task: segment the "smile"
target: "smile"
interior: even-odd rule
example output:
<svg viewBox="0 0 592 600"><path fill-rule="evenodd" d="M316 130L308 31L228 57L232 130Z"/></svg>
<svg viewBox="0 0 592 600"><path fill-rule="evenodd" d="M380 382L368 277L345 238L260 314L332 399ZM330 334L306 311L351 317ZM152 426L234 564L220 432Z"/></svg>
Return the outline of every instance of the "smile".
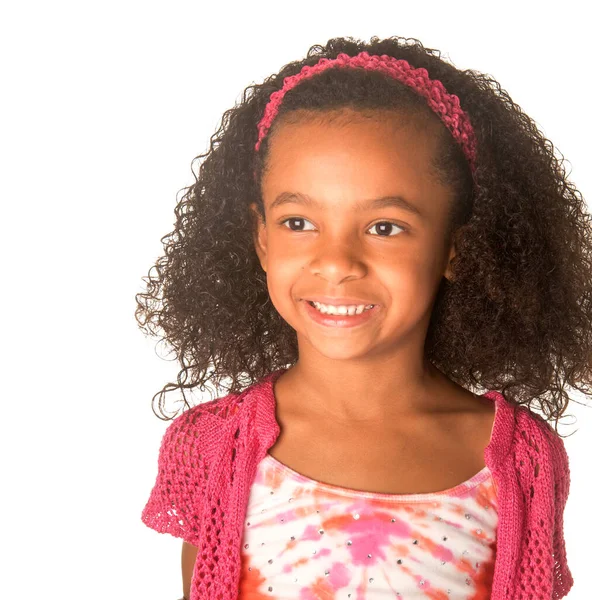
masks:
<svg viewBox="0 0 592 600"><path fill-rule="evenodd" d="M347 307L330 307L331 312L338 308L338 312L334 314L323 312L314 306L315 304L320 307L325 307L325 305L304 300L303 303L308 316L315 322L326 327L355 327L363 324L369 321L379 310L379 305L369 305L360 309L361 312L358 312L359 307L355 307L355 311L351 310L352 314L346 313Z"/></svg>

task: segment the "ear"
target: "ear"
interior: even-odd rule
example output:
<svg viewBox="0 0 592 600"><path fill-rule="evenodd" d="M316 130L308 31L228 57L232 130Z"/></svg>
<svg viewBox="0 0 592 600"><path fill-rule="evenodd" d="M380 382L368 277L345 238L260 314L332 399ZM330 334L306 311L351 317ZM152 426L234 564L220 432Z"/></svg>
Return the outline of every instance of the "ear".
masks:
<svg viewBox="0 0 592 600"><path fill-rule="evenodd" d="M453 283L454 279L452 273L452 269L451 264L452 260L456 255L456 250L454 240L451 245L447 262L447 265L444 273L444 277Z"/></svg>
<svg viewBox="0 0 592 600"><path fill-rule="evenodd" d="M262 269L267 273L267 230L262 217L258 212L256 204L252 203L249 207L251 212L253 228L252 229L253 238L255 249L259 259Z"/></svg>

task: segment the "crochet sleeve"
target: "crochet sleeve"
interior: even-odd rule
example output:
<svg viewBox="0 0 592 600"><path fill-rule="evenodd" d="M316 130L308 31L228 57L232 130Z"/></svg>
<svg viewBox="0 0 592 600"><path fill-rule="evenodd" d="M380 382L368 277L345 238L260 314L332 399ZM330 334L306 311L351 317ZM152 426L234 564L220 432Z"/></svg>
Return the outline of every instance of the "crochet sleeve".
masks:
<svg viewBox="0 0 592 600"><path fill-rule="evenodd" d="M570 473L568 456L562 438L553 433L552 437L554 445L555 459L555 505L554 542L553 554L555 559L554 578L554 598L563 598L573 586L573 578L567 563L566 548L564 537L564 512L570 489Z"/></svg>
<svg viewBox="0 0 592 600"><path fill-rule="evenodd" d="M158 470L155 483L150 494L148 501L143 510L141 518L145 525L161 533L168 533L197 546L200 535L200 516L204 495L203 458L199 452L194 410L190 409L174 419L167 428L161 442L158 459Z"/></svg>

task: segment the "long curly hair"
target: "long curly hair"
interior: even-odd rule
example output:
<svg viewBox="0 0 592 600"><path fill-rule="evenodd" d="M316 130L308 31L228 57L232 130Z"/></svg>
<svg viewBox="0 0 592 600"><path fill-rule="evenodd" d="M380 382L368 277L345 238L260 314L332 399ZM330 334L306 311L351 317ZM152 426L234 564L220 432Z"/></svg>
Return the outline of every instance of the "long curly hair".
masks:
<svg viewBox="0 0 592 600"><path fill-rule="evenodd" d="M448 220L447 239L454 234L456 255L451 264L453 282L442 277L425 339L426 358L450 379L469 390L500 390L509 401L541 409L546 419L558 421L570 401L566 385L590 395L592 367L592 221L580 192L568 181L563 165L554 155L554 146L493 78L473 70L460 70L414 38L371 38L369 43L350 38L331 38L325 46L313 45L303 60L291 62L261 83L246 87L241 102L224 113L218 130L210 140L210 151L195 158L202 160L195 183L186 188L175 209L175 229L161 239L165 251L145 276L146 292L137 294L135 316L142 330L168 343L182 367L175 383L170 383L154 396L165 421L164 406L164 395L180 388L185 406L191 407L184 390L207 389L207 383L237 394L272 371L293 365L299 357L296 332L279 314L270 300L266 279L254 247L254 220L248 205L254 202L265 223L261 186L270 139L277 124L294 118L303 110L326 114L348 107L358 111L402 109L418 116L431 112L425 99L399 82L376 72L347 68L329 69L301 83L287 93L272 127L256 154L257 126L271 94L282 87L283 80L325 57L335 59L339 53L390 55L427 70L431 79L438 79L468 114L477 138L476 171L472 174L460 147L442 123L436 174L455 191L455 201Z"/></svg>

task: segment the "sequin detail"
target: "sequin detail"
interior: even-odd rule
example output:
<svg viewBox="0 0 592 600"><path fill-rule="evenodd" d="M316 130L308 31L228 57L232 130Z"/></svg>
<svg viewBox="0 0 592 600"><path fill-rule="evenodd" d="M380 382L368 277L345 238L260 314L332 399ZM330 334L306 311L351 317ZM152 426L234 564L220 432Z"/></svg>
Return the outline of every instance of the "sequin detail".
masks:
<svg viewBox="0 0 592 600"><path fill-rule="evenodd" d="M484 600L490 597L494 566L498 517L496 489L491 473L487 467L467 481L449 490L432 494L393 495L358 491L325 484L303 476L267 454L259 464L255 480L251 489L246 519L251 525L244 528L241 563L240 600L259 600L262 596L271 600L305 600L324 597L377 599L385 597L442 598L453 597L459 600Z"/></svg>

